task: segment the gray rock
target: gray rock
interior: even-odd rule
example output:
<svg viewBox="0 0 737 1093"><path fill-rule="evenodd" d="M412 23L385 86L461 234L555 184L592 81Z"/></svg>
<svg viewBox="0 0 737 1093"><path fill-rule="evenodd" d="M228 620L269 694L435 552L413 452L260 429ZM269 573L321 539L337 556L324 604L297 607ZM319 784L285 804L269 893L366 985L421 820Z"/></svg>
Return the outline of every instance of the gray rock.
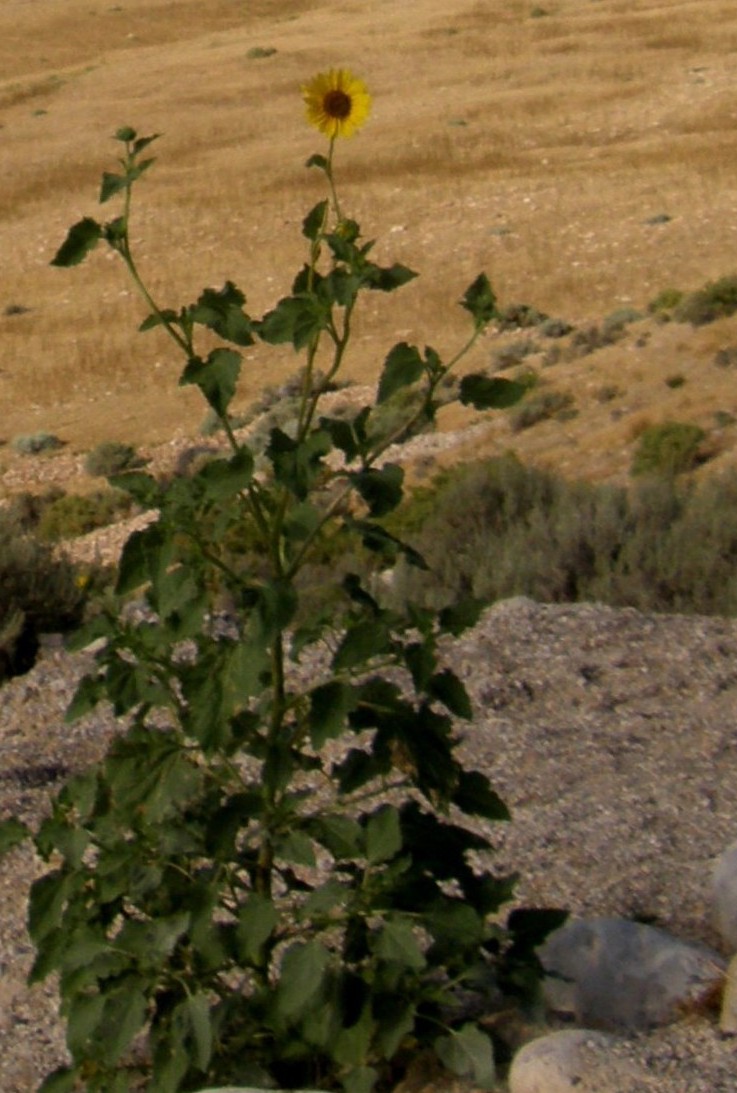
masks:
<svg viewBox="0 0 737 1093"><path fill-rule="evenodd" d="M732 951L737 951L737 843L734 843L718 858L712 873L712 915L715 928Z"/></svg>
<svg viewBox="0 0 737 1093"><path fill-rule="evenodd" d="M613 1037L588 1029L574 1029L550 1033L530 1042L515 1055L509 1074L509 1093L640 1093L652 1087L652 1079L644 1070L631 1061L617 1057L612 1052Z"/></svg>
<svg viewBox="0 0 737 1093"><path fill-rule="evenodd" d="M573 1016L578 1024L611 1029L648 1029L678 1020L685 1010L693 1009L719 989L724 977L724 962L720 955L706 946L681 941L660 929L616 917L571 920L549 937L538 952L548 975L543 985L546 1002L553 1010Z"/></svg>

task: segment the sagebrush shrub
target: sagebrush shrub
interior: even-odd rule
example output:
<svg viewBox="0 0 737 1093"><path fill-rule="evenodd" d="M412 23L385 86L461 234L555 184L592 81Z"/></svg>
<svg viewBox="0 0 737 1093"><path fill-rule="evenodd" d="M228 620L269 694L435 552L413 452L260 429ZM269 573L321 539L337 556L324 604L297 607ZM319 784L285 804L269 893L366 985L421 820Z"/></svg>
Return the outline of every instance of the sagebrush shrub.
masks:
<svg viewBox="0 0 737 1093"><path fill-rule="evenodd" d="M655 474L665 476L672 476L692 470L706 458L703 443L707 435L702 428L692 423L668 421L646 427L640 435L633 457L631 471L633 475Z"/></svg>
<svg viewBox="0 0 737 1093"><path fill-rule="evenodd" d="M142 466L145 462L138 454L134 446L125 443L114 441L103 441L87 454L84 465L88 474L99 477L107 477L128 470Z"/></svg>

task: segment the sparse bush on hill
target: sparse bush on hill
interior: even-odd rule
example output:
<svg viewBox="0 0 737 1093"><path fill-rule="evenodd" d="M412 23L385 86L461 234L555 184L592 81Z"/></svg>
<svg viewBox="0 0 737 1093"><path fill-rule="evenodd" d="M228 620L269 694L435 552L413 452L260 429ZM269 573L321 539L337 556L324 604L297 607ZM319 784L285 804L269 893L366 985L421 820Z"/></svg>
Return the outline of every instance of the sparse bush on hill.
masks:
<svg viewBox="0 0 737 1093"><path fill-rule="evenodd" d="M114 441L104 441L99 444L86 456L84 465L87 473L93 476L106 477L128 470L143 466L145 462L138 454L136 450L132 445Z"/></svg>
<svg viewBox="0 0 737 1093"><path fill-rule="evenodd" d="M66 494L52 501L44 506L39 516L36 534L43 540L56 541L78 537L122 519L131 514L132 502L128 494L120 490L107 489L88 494Z"/></svg>
<svg viewBox="0 0 737 1093"><path fill-rule="evenodd" d="M653 611L737 615L737 473L714 477L699 486L679 486L671 479L649 479L634 489L566 480L523 465L512 456L460 466L444 472L431 485L414 492L389 520L388 527L422 553L429 570L415 572L400 560L386 594L393 605L408 598L438 609L453 601L462 590L488 603L522 593L544 602L592 601Z"/></svg>
<svg viewBox="0 0 737 1093"><path fill-rule="evenodd" d="M685 296L674 309L673 316L677 321L690 323L694 326L704 325L737 312L737 275L728 275L705 285L702 289Z"/></svg>
<svg viewBox="0 0 737 1093"><path fill-rule="evenodd" d="M223 426L228 453L164 483L139 470L116 475L111 482L157 515L125 545L119 568L117 608L100 614L77 641L98 640L94 669L79 687L68 716L89 712L103 699L129 721L100 764L72 778L52 801L51 813L32 838L49 871L32 886L29 923L37 953L31 980L58 973L71 1062L47 1078L42 1093L147 1089L168 1093L214 1085L341 1089L351 1093L388 1089L418 1052L429 1050L451 1071L488 1090L497 1082L492 1034L468 1014L473 997L486 1015L534 995L540 970L534 950L563 912L517 909L502 920L514 883L489 871L490 841L479 822L503 821L509 813L483 774L460 764L453 720L474 715L462 681L440 660L439 637L459 633L478 618L478 605L464 596L442 612L383 608L358 569L329 572L320 612L304 613L301 574L323 562L334 535L345 550L371 554L380 573L402 557L421 569L423 558L381 523L403 500L403 469L385 457L392 442L432 423L439 406L451 397L478 410L509 407L524 394L520 384L474 372L449 385L450 371L500 314L488 279L479 275L459 300L472 325L466 342L446 360L435 348L399 342L385 356L375 400L340 417L327 414L315 362L328 359L326 379L332 383L344 365L355 307L364 293L393 292L416 275L402 264L376 265L358 224L343 213L334 178L334 145L364 121L371 101L363 84L345 70L330 70L303 88L309 120L328 137L327 155L311 156L307 166L321 173L327 194L302 221L307 257L287 293L261 319L248 315L243 294L231 281L182 308L160 307L140 278L131 249L131 195L149 165L150 138L119 129L120 170L103 175L101 201L122 197L122 211L105 224L87 217L72 228L53 262L73 266L104 242L122 259L150 313L142 328L162 327L185 359L180 383L196 386ZM252 447L236 439L230 414L246 345L291 345L307 362L288 428L273 417L258 474ZM0 825L0 847L10 847L30 834L16 819ZM131 621L121 608L130 595L145 598L147 621Z"/></svg>
<svg viewBox="0 0 737 1093"><path fill-rule="evenodd" d="M633 457L631 471L632 475L643 475L647 474L671 477L694 469L700 462L704 462L707 456L703 446L706 435L705 430L694 424L668 421L658 424L650 425L642 431Z"/></svg>
<svg viewBox="0 0 737 1093"><path fill-rule="evenodd" d="M538 389L531 395L517 408L511 413L511 426L514 432L519 432L532 427L542 421L559 418L561 414L572 409L575 401L571 393L558 390Z"/></svg>
<svg viewBox="0 0 737 1093"><path fill-rule="evenodd" d="M11 441L14 451L24 455L33 455L55 451L63 447L63 441L53 434L46 432L36 432L38 433L17 436Z"/></svg>
<svg viewBox="0 0 737 1093"><path fill-rule="evenodd" d="M66 632L78 626L82 621L87 598L86 581L80 580L79 569L63 557L56 556L50 547L22 527L14 512L6 507L0 509L0 683L8 677L26 672L33 666L38 651L40 634L56 632Z"/></svg>

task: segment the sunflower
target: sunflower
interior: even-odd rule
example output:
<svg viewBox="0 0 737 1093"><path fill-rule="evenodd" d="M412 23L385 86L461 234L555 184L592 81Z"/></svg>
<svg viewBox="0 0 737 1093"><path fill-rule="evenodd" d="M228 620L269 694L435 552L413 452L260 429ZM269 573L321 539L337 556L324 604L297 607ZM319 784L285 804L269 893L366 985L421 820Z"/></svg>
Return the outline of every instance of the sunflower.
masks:
<svg viewBox="0 0 737 1093"><path fill-rule="evenodd" d="M320 73L302 87L308 122L333 141L337 137L350 137L367 119L371 106L371 97L363 81L356 79L348 69L331 69L327 72Z"/></svg>

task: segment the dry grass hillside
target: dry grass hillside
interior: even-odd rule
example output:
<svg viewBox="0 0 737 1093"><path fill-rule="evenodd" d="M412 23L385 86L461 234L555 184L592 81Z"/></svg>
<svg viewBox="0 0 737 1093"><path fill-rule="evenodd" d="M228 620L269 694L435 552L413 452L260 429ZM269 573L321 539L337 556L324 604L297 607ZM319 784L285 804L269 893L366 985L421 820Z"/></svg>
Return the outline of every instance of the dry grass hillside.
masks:
<svg viewBox="0 0 737 1093"><path fill-rule="evenodd" d="M319 195L320 179L302 165L322 140L304 124L299 83L329 65L348 65L366 80L375 98L369 125L339 149L338 174L344 206L377 241L378 258L401 261L422 272L421 278L391 298L369 299L360 318L348 371L357 380L372 381L393 341L406 339L452 350L466 330L456 299L481 268L487 271L504 304L522 301L586 330L621 308L641 309L665 288L693 289L736 270L737 8L727 0L416 0L315 0L60 0L53 4L5 0L0 8L0 237L4 267L0 290L0 440L48 429L80 452L107 438L149 446L197 429L203 412L197 395L175 386L180 364L161 333L134 334L143 312L114 259L100 251L76 271L52 269L48 263L72 222L97 212L98 179L116 151L110 135L120 124L162 133L156 167L139 189L135 233L140 239L141 265L165 304L175 305L230 277L245 290L255 314L283 295L303 257L300 220ZM733 367L715 367L715 354L737 344L737 317L699 328L647 318L626 326L619 341L584 355L570 351L573 336L558 340L558 362L550 368L552 340L534 332L489 333L467 366L486 367L507 344L533 337L533 353L526 358L550 389L571 393L575 411L518 432L500 421L472 451L509 449L574 474L625 476L635 439L646 424L667 419L696 422L708 431L713 468L737 460L737 395ZM239 402L245 406L262 387L290 375L300 363L291 351L249 349ZM7 442L0 450L0 467L18 459ZM444 428L461 423L449 412Z"/></svg>

